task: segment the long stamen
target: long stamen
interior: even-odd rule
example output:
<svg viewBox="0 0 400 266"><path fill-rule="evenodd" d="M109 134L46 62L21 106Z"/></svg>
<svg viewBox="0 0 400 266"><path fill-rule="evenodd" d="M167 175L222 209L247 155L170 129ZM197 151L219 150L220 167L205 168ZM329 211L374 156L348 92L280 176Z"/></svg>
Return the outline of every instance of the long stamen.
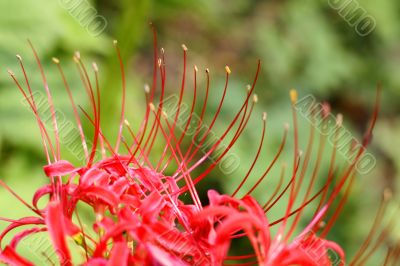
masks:
<svg viewBox="0 0 400 266"><path fill-rule="evenodd" d="M364 254L366 250L371 242L373 237L381 224L389 201L391 198L391 193L389 190L385 190L379 207L370 231L367 237L361 246L358 250L353 257L354 259L350 262L350 266L356 265L357 261L361 260L362 254Z"/></svg>
<svg viewBox="0 0 400 266"><path fill-rule="evenodd" d="M322 206L325 201L328 191L329 185L332 183L334 176L335 165L337 148L339 139L339 130L336 130L334 136L333 146L330 160L330 164L329 168L327 181L326 183L328 184L321 197L320 200L318 207L316 209L314 216L315 217L316 215L322 207ZM343 120L342 114L338 114L336 118L336 128L341 128Z"/></svg>
<svg viewBox="0 0 400 266"><path fill-rule="evenodd" d="M209 92L210 84L210 80L209 69L206 69L206 76L207 80L206 85L206 90L204 98L201 112L199 120L197 124L196 130L192 138L190 145L185 154L183 161L187 161L188 158L191 153L193 147L196 145L194 140L197 139L199 132L200 134L201 128L201 127L203 124L204 117L208 101Z"/></svg>
<svg viewBox="0 0 400 266"><path fill-rule="evenodd" d="M101 129L100 123L101 117L101 102L100 91L99 78L98 74L99 70L97 65L94 61L92 64L92 66L95 76L96 93L97 97L97 124L99 128L98 127L99 134L102 130ZM104 159L106 156L106 154L104 144L104 139L102 135L103 134L100 134L99 139L102 156Z"/></svg>
<svg viewBox="0 0 400 266"><path fill-rule="evenodd" d="M35 116L36 119L38 124L41 135L42 143L45 151L46 157L48 164L52 163L51 162L50 153L55 157L56 155L50 138L47 132L46 128L41 119L37 109L36 104L34 100L33 94L29 91L30 95L29 97L21 86L14 73L10 70L8 72L13 80L17 87L23 95L24 99L26 100ZM47 146L49 144L50 152Z"/></svg>
<svg viewBox="0 0 400 266"><path fill-rule="evenodd" d="M265 113L263 113L263 118L262 116L263 123L261 136L260 140L260 144L258 145L258 149L255 158L248 171L244 178L243 178L241 182L234 192L232 193L232 197L234 197L241 188L245 182L246 182L256 163L258 159L263 146L264 141L265 137L266 122L267 118L267 114Z"/></svg>
<svg viewBox="0 0 400 266"><path fill-rule="evenodd" d="M94 119L93 118L94 124L94 134L92 146L89 158L87 165L91 166L94 160L94 158L96 154L97 147L99 139L100 125L98 108L97 107L96 99L94 95L94 91L88 73L84 64L83 63L79 52L76 52L74 58L79 73L83 84L90 101L93 113Z"/></svg>
<svg viewBox="0 0 400 266"><path fill-rule="evenodd" d="M122 82L122 93L121 112L119 128L116 145L115 146L115 153L118 153L119 145L122 136L122 132L125 118L125 112L126 92L126 87L125 72L123 63L118 45L116 40L113 41L117 54L120 67Z"/></svg>
<svg viewBox="0 0 400 266"><path fill-rule="evenodd" d="M2 186L16 198L24 205L31 210L37 214L41 216L42 215L39 211L29 204L24 200L15 192L1 180L0 181L0 185Z"/></svg>
<svg viewBox="0 0 400 266"><path fill-rule="evenodd" d="M246 194L246 195L250 195L259 185L265 178L268 174L277 161L281 154L285 146L287 138L289 127L288 123L287 125L286 123L284 126L284 132L282 140L277 152L275 155L275 156L265 171L262 175L258 180Z"/></svg>
<svg viewBox="0 0 400 266"><path fill-rule="evenodd" d="M193 87L194 91L193 94L193 98L191 106L191 109L189 113L189 117L187 119L186 124L183 129L181 135L178 140L177 146L180 146L185 136L188 129L193 116L194 110L196 104L197 92L197 73L198 69L195 65L193 69L194 73L194 83ZM187 49L185 45L183 45L184 51L185 62L184 63L184 72L182 80L181 94L183 97L183 91L185 87L186 73L186 54ZM181 103L179 101L178 105L178 109L175 115L174 123L172 128L174 131L179 117L180 107ZM169 158L168 158L166 163L164 164L162 172L167 168L169 164L172 160L172 156L171 154ZM161 159L164 159L165 153L167 149L167 147L165 147ZM156 168L157 171L161 165L162 161L160 160ZM175 132L171 132L172 135Z"/></svg>
<svg viewBox="0 0 400 266"><path fill-rule="evenodd" d="M197 184L199 182L212 171L225 155L232 147L246 126L251 116L254 105L257 101L256 102L257 97L254 97L251 105L249 113L246 118L243 114L243 119L240 124L234 136L225 149L219 156L218 158L213 161L211 165L194 180L194 184ZM228 127L222 135L214 145L193 165L189 168L189 172L190 172L197 167L207 159L216 149L220 145L232 128L236 123L239 116L243 109L241 109ZM182 188L182 193L187 188ZM179 180L179 178L176 179Z"/></svg>
<svg viewBox="0 0 400 266"><path fill-rule="evenodd" d="M351 184L354 177L353 173L355 169L357 163L361 157L364 152L366 147L370 140L372 135L372 131L375 125L379 110L380 98L381 88L378 84L377 90L377 94L375 103L375 107L373 113L369 127L365 135L362 145L359 149L353 161L350 165L344 172L341 176L341 178L338 183L333 190L325 206L331 206L333 202L337 197L339 193L342 189L347 180L350 179ZM334 219L330 219L329 225L324 230L321 235L322 237L326 236L329 231L333 225L333 221L334 222L338 216L341 210L340 206L343 206L344 202L347 198L346 193L349 193L349 189L351 188L347 188L344 196L339 204L339 208L336 209L334 215Z"/></svg>
<svg viewBox="0 0 400 266"><path fill-rule="evenodd" d="M196 206L200 211L202 208L201 202L193 183L191 178L189 174L185 174L186 187L188 187L189 191ZM183 157L181 152L179 148L176 148L176 149L172 146L171 141L168 140L167 143L173 155L175 160L178 162L181 161L178 159ZM158 116L155 117L160 125L160 129L162 133L167 140L168 136L165 131L161 124L161 122ZM168 118L164 116L166 116L166 114L161 111L163 115L165 121L169 129L171 130L171 126L168 122ZM177 141L174 135L172 133L172 138L175 143L177 142ZM186 169L186 165L181 165L182 168L183 166L183 171L187 171ZM155 114L155 109L154 105L151 105L151 108Z"/></svg>
<svg viewBox="0 0 400 266"><path fill-rule="evenodd" d="M140 153L140 154L144 159L146 163L150 168L154 168L148 158L139 144L137 138L134 134L132 130L128 121L126 120L125 119L125 124L130 134L134 140L134 141L139 149ZM135 157L130 157L133 158Z"/></svg>
<svg viewBox="0 0 400 266"><path fill-rule="evenodd" d="M198 69L196 65L195 65L193 69L193 97L191 105L191 109L189 112L189 116L187 119L187 121L185 127L182 132L181 136L178 142L178 145L180 145L185 137L190 126L193 118L194 116L194 110L196 105L197 95L197 75ZM168 162L163 168L164 169L168 166Z"/></svg>
<svg viewBox="0 0 400 266"><path fill-rule="evenodd" d="M47 80L43 70L41 62L38 56L36 51L33 46L31 42L28 39L28 42L32 50L38 66L40 71L45 90L48 98L48 101L51 112L51 115L53 123L54 132L56 144L56 158L53 158L57 161L61 159L60 151L60 145L58 128L55 110L50 90L48 86Z"/></svg>
<svg viewBox="0 0 400 266"><path fill-rule="evenodd" d="M223 93L218 105L217 109L211 122L209 126L199 142L196 149L195 150L191 155L188 160L189 162L195 156L204 142L211 131L222 109L223 104L224 102L228 87L229 79L231 72L230 68L227 65L225 68L226 72L225 85L223 91Z"/></svg>
<svg viewBox="0 0 400 266"><path fill-rule="evenodd" d="M257 69L253 83L244 102L244 103L240 109L236 114L233 120L226 130L224 134L222 136L213 147L215 149L222 141L231 129L236 122L240 115L243 111L247 105L250 97L255 87L255 85L258 79L258 77L260 70L261 64L259 60L257 67ZM216 165L215 161L211 167L210 167L204 172L199 176L198 176L194 182L194 184L196 184L213 169ZM189 172L191 172L197 165L203 161L211 154L212 150L209 150L197 163L190 168L189 167ZM231 142L231 143L223 154L227 154L226 153L232 146L233 142ZM194 153L199 149L201 148L202 143L201 141ZM228 66L226 69L228 75L230 74L230 70ZM223 155L219 157L217 161L221 159ZM237 133L239 133L241 129L239 129ZM177 173L173 176L176 177ZM215 116L213 121L215 122ZM241 134L235 134L237 136ZM187 159L190 161L191 159L192 158ZM203 137L202 142L205 138ZM191 158L194 155L192 154Z"/></svg>
<svg viewBox="0 0 400 266"><path fill-rule="evenodd" d="M275 198L279 191L283 183L284 178L285 174L285 170L287 167L287 165L283 163L280 176L278 185L276 186L274 191L270 197L267 201L263 206L264 212L266 212L266 210L270 208L270 204L273 199Z"/></svg>
<svg viewBox="0 0 400 266"><path fill-rule="evenodd" d="M28 77L26 72L25 69L22 58L20 55L16 55L17 58L20 64L25 80L26 85L28 89L29 94L32 105L34 108L35 109L34 112L38 113L37 107L35 101L33 94ZM49 164L50 162L49 153L48 153L46 141L45 142L43 134L44 136L43 130L47 131L39 125L40 133L41 133L42 141L45 151L47 158ZM38 121L38 123L42 123L41 121L39 122L40 118L38 115L36 118Z"/></svg>
<svg viewBox="0 0 400 266"><path fill-rule="evenodd" d="M81 121L78 112L75 102L73 98L71 90L69 85L65 77L64 71L62 69L59 59L53 57L53 61L56 65L58 69L69 97L70 102L73 109L75 119L77 124L81 139L82 145L85 155L86 160L88 160L89 155L88 154L87 145Z"/></svg>
<svg viewBox="0 0 400 266"><path fill-rule="evenodd" d="M319 145L316 162L312 173L311 178L307 187L307 190L303 198L303 203L302 201L301 205L304 206L297 214L295 218L287 235L287 239L288 238L293 234L296 227L299 221L307 201L311 193L315 183L317 175L319 171L322 159L325 146L325 141L324 134L320 134ZM322 123L326 123L326 120L327 114L323 114L321 118L322 119ZM314 128L315 127L311 126L311 135L313 139L314 137ZM307 153L308 151L311 155L311 146L309 150L307 147ZM298 191L300 189L301 181L300 182L299 186ZM310 140L310 143L312 143L312 140ZM305 161L303 165L307 163ZM305 174L305 172L301 174Z"/></svg>

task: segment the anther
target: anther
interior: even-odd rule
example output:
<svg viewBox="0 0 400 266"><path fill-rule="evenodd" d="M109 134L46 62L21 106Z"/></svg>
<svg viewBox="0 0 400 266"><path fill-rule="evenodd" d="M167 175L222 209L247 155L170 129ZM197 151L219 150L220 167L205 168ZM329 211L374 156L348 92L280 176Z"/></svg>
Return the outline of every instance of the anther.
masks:
<svg viewBox="0 0 400 266"><path fill-rule="evenodd" d="M230 70L229 66L225 66L225 71L226 69L227 74L231 74L231 70Z"/></svg>
<svg viewBox="0 0 400 266"><path fill-rule="evenodd" d="M298 98L297 91L295 89L291 89L290 92L290 98L292 103L294 104L296 103Z"/></svg>

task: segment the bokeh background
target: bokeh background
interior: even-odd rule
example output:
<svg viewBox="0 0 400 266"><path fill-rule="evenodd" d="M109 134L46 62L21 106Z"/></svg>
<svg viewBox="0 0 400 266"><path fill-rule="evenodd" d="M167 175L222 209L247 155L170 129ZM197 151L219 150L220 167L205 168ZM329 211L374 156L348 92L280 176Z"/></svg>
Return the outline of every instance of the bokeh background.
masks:
<svg viewBox="0 0 400 266"><path fill-rule="evenodd" d="M224 66L229 65L233 71L227 100L216 130L222 130L245 94L245 86L252 81L258 60L262 60L262 71L256 90L259 100L249 127L233 150L240 159L240 167L228 176L215 170L207 182L202 183L202 191L211 187L230 193L245 174L257 150L261 129L261 111L268 111L268 124L265 154L257 165L255 172L260 174L272 157L282 136L284 122L291 122L289 90L296 87L300 97L310 94L322 101L329 101L334 114L343 113L346 127L360 140L373 110L377 83L381 82L383 89L380 113L370 150L377 160L377 166L366 175L358 176L348 204L329 237L340 242L350 254L354 252L367 234L375 214L384 188L390 187L395 193L399 187L400 147L400 26L400 2L396 0L364 0L350 1L352 5L361 7L347 16L333 4L341 1L316 0L254 1L238 0L234 1L134 0L99 1L71 0L0 1L0 177L28 202L36 188L48 181L42 171L45 159L34 117L24 105L20 94L7 73L9 68L22 77L15 54L21 54L34 88L41 91L39 72L27 42L27 37L31 40L42 60L58 108L70 116L71 110L57 70L50 60L54 56L60 58L71 86L81 105L87 106L80 80L72 60L73 53L78 49L87 64L96 61L99 66L104 110L102 125L110 138L115 136L119 115L121 79L112 40L117 39L127 68L128 88L128 116L132 125L141 120L144 109L143 85L151 82L153 36L148 22L153 22L157 30L159 47L165 47L167 63L167 90L173 93L180 85L182 62L182 43L189 48L188 66L195 64L201 71L199 87L204 86L204 68L210 68L213 93L210 102L211 110L217 105L224 80ZM16 218L28 211L0 187L0 216ZM271 193L280 169L279 165L268 182L254 193L260 201ZM369 33L360 32L353 20L359 16L369 16L374 26ZM309 124L304 118L301 122L301 145L305 149ZM279 164L292 157L290 141ZM80 161L67 150L63 150L64 157L79 165ZM78 9L71 8L72 3L80 5ZM6 223L0 222L0 229L5 227Z"/></svg>

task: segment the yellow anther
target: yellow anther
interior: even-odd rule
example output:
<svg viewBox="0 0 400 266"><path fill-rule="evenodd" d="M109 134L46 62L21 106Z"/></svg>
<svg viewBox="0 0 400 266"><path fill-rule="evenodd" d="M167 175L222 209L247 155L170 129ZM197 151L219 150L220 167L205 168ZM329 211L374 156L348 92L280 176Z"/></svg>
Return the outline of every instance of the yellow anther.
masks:
<svg viewBox="0 0 400 266"><path fill-rule="evenodd" d="M297 92L295 89L291 89L290 92L290 97L291 101L293 104L297 102L298 97Z"/></svg>

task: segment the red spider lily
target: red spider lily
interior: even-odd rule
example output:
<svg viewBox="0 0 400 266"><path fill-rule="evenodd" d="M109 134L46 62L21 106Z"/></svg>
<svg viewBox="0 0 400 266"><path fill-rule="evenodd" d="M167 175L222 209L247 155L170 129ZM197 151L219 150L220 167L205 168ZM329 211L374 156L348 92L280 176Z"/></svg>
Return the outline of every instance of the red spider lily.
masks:
<svg viewBox="0 0 400 266"><path fill-rule="evenodd" d="M33 265L17 253L17 245L25 238L35 234L48 234L61 265L74 265L74 255L70 249L72 244L83 250L79 262L84 265L222 265L233 260L243 265L345 265L345 255L339 245L325 239L332 227L349 195L355 177L355 166L361 157L371 137L378 110L377 104L366 136L351 163L340 172L335 162L337 142L332 152L329 171L322 186L316 189L321 159L324 149L324 140L322 135L316 163L309 183L305 181L306 170L310 167L311 147L315 132L311 126L309 147L303 155L299 150L296 108L297 95L295 91L291 92L294 123L294 151L293 168L286 185L283 171L279 184L265 204L259 204L251 195L254 190L263 181L277 161L285 145L289 128L285 126L283 139L275 157L253 187L241 198L235 197L239 191L244 192L244 184L248 182L263 146L266 130L266 114L263 115L262 137L253 163L232 195L222 195L213 190L208 190L209 206L203 206L196 187L221 161L240 137L247 126L257 99L254 91L260 70L260 62L257 67L255 77L231 122L216 142L209 146L207 140L221 112L228 86L231 70L226 66L226 80L221 99L212 121L200 138L201 128L206 124L204 120L210 87L209 70L205 71L207 80L204 100L200 105L200 115L195 119L195 108L197 104L197 66L193 67L193 100L186 118L182 123L183 104L187 74L187 48L183 45L183 70L182 83L175 111L172 116L165 108L166 101L165 92L166 69L163 49L160 55L155 40L154 45L154 72L152 86L146 89L146 109L143 121L136 133L125 119L125 74L121 56L116 41L115 45L121 69L123 87L122 104L117 140L115 146L104 136L100 122L100 91L97 65L93 64L94 81L89 78L89 73L79 54L75 54L74 59L89 99L91 112L81 109L83 115L94 127L94 136L90 146L82 126L81 118L59 60L53 59L59 71L69 97L79 131L86 162L83 166L75 166L61 157L60 131L50 89L37 54L32 48L39 67L52 116L52 129L54 133L54 142L40 115L21 57L17 55L26 84L26 89L11 71L11 76L32 110L38 124L47 161L44 171L51 182L36 191L31 204L24 201L5 184L0 183L36 215L15 220L0 218L10 224L0 236L0 246L3 238L16 228L29 227L14 235L10 243L1 248L0 261L14 265ZM383 242L387 234L384 229L375 243L370 239L365 242L353 264L357 265L370 256L370 249ZM247 239L254 252L248 254L231 255L232 242L238 239ZM288 194L288 202L281 218L274 221L268 220L268 211L285 198ZM90 205L96 220L91 224L83 224L78 211L78 204ZM312 202L317 202L317 208L305 227L296 235L305 209ZM193 174L220 147L222 142L229 143L201 174ZM163 141L164 148L161 156L157 159L152 151L156 141ZM193 138L188 147L184 142L185 137L190 129L199 140L196 144ZM328 111L325 107L321 113L322 125L326 124ZM48 199L44 208L40 209L37 202L44 197ZM189 193L191 199L189 203L182 200L183 193ZM395 258L399 251L391 250L387 260ZM133 140L129 145L123 135L125 126L128 137ZM176 171L171 175L167 175L166 170L173 167ZM341 116L337 117L337 126L341 127ZM277 233L272 233L271 228L278 226ZM98 149L102 157L97 161ZM380 211L386 207L386 199ZM324 227L322 221L329 221ZM301 192L304 186L307 192Z"/></svg>

